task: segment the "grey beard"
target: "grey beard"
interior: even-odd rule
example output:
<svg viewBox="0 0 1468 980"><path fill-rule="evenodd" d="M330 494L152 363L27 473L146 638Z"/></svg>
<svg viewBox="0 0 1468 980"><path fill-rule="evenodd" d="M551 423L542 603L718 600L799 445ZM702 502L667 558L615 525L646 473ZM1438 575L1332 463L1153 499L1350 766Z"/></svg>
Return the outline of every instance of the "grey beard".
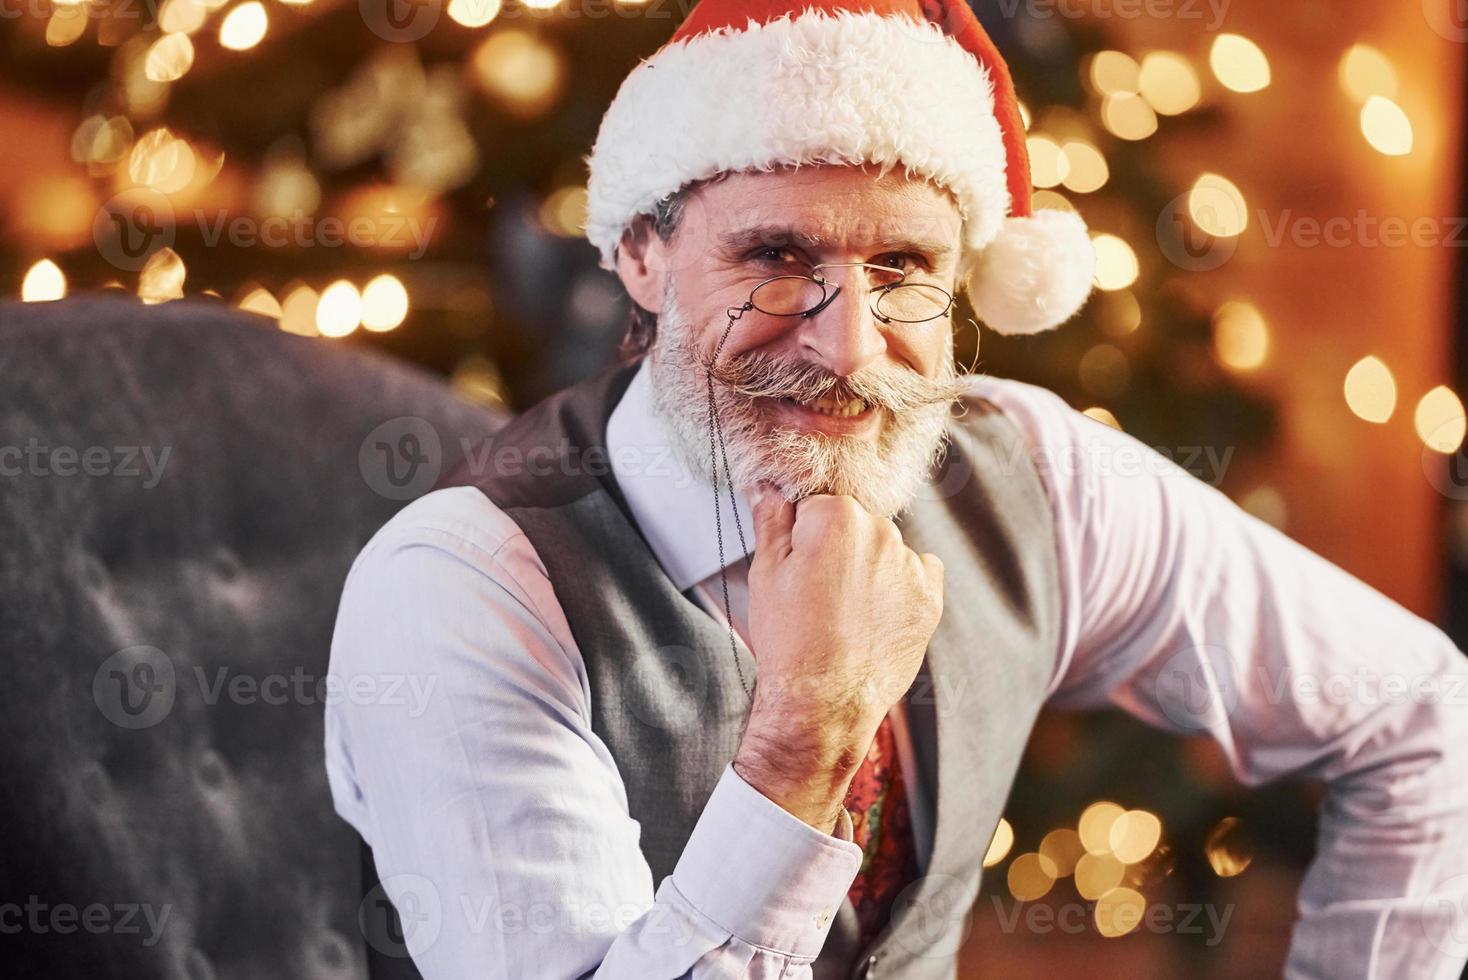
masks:
<svg viewBox="0 0 1468 980"><path fill-rule="evenodd" d="M946 450L951 407L960 390L950 340L939 377L926 382L894 377L886 387L921 387L927 394L899 413L889 412L877 441L796 430L778 424L750 398L732 393L715 381L715 394L732 483L741 490L761 482L772 484L793 502L815 494L850 495L875 516L893 518L906 510ZM713 484L715 477L710 451L707 366L693 342L691 326L677 302L670 279L651 355L651 379L656 411L680 458L691 471ZM885 388L875 375L871 385L876 391Z"/></svg>

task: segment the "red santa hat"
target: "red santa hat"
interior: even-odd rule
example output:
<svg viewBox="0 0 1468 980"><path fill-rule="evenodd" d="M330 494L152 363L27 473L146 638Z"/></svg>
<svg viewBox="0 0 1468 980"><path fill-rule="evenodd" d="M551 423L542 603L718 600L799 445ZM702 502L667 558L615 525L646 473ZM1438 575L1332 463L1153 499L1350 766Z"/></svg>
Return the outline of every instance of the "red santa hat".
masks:
<svg viewBox="0 0 1468 980"><path fill-rule="evenodd" d="M975 311L991 328L1006 333L1033 333L1057 326L1079 311L1091 289L1095 260L1085 225L1074 211L1033 209L1025 134L1007 65L964 0L795 0L701 0L667 44L628 75L602 122L589 164L587 237L601 254L601 267L614 271L617 245L630 222L685 185L725 172L768 171L780 165L870 163L928 178L954 194L964 221L964 282Z"/></svg>

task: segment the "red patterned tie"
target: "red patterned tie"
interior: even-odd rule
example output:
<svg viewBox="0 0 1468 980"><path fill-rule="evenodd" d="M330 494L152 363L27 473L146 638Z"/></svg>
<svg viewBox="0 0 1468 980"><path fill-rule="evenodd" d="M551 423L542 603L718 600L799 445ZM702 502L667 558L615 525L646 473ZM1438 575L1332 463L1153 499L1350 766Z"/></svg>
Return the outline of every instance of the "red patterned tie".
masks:
<svg viewBox="0 0 1468 980"><path fill-rule="evenodd" d="M889 715L881 723L868 753L851 784L845 801L853 821L854 840L864 851L862 865L848 893L855 908L860 926L860 946L864 948L888 922L896 896L919 876L906 791L896 750L891 720Z"/></svg>

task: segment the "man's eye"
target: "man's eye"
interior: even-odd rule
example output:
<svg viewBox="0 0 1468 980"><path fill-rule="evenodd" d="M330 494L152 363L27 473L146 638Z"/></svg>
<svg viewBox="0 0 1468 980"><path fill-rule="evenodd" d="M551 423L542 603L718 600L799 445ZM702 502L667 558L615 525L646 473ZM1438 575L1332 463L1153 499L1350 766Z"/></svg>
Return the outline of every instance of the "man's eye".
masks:
<svg viewBox="0 0 1468 980"><path fill-rule="evenodd" d="M791 261L794 257L790 249L784 247L768 246L757 249L751 255L751 259L767 263L778 263Z"/></svg>

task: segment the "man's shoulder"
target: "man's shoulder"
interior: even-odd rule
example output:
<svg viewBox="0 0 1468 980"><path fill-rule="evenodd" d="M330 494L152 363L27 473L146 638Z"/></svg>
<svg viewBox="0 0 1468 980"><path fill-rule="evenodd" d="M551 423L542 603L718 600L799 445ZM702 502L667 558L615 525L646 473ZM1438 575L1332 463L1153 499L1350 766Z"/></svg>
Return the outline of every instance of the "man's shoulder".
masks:
<svg viewBox="0 0 1468 980"><path fill-rule="evenodd" d="M393 557L418 548L454 554L476 566L488 567L506 547L525 537L518 525L483 493L471 485L435 490L413 501L401 509L376 532L358 554L351 569L354 576L365 566L390 562Z"/></svg>

